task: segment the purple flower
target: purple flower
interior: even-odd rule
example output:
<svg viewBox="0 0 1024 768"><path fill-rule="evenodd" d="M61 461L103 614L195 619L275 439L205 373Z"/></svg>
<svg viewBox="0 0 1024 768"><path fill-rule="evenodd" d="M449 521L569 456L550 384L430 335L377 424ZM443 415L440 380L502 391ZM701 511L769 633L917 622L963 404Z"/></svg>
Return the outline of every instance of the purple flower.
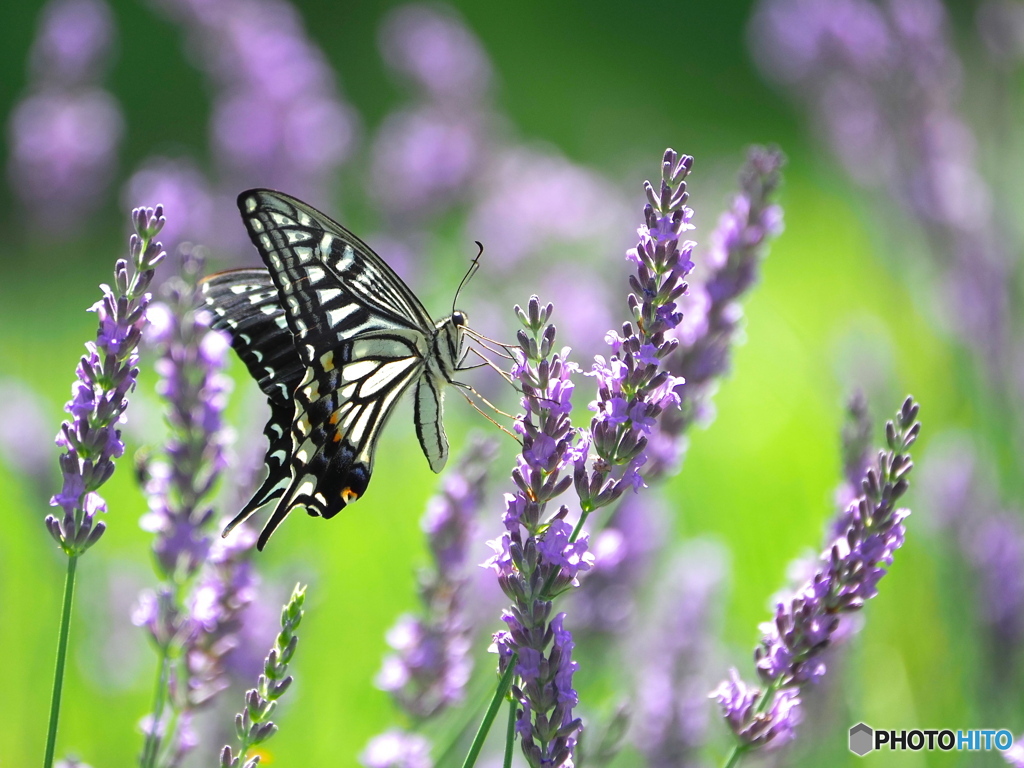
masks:
<svg viewBox="0 0 1024 768"><path fill-rule="evenodd" d="M215 241L213 210L213 194L209 183L200 169L193 163L187 160L177 160L164 157L150 157L136 170L124 185L122 197L126 199L158 199L163 201L164 208L171 218L162 234L172 252L183 242L204 243Z"/></svg>
<svg viewBox="0 0 1024 768"><path fill-rule="evenodd" d="M322 197L339 167L351 154L358 128L354 111L340 99L334 74L321 51L305 32L300 15L292 5L281 0L233 1L212 4L193 0L160 0L160 6L185 28L200 65L216 88L211 120L211 149L232 188L255 184L289 190L309 199Z"/></svg>
<svg viewBox="0 0 1024 768"><path fill-rule="evenodd" d="M111 12L103 0L50 0L41 13L39 29L30 54L32 76L28 93L12 110L8 128L11 153L8 170L11 187L38 223L45 223L44 233L68 233L104 200L104 190L112 179L123 128L123 117L116 99L98 86L113 44L114 30ZM60 216L51 215L59 208Z"/></svg>
<svg viewBox="0 0 1024 768"><path fill-rule="evenodd" d="M367 768L433 768L433 763L429 756L430 744L423 736L392 730L373 738L359 757L360 762Z"/></svg>
<svg viewBox="0 0 1024 768"><path fill-rule="evenodd" d="M802 719L802 714L798 692L792 689L782 691L773 697L766 710L761 705L764 692L757 688L748 686L739 676L737 670L731 669L729 680L723 682L710 695L719 702L723 717L738 739L747 748L769 746L776 748L795 738L795 729Z"/></svg>
<svg viewBox="0 0 1024 768"><path fill-rule="evenodd" d="M646 182L648 203L644 211L645 225L638 230L639 242L626 256L636 267L636 274L631 276L628 303L634 321L623 324L622 333L608 332L615 353L609 359L597 355L590 374L597 382L597 398L590 406L596 413L591 423L592 446L597 456L588 474L585 456L576 463L575 484L585 514L616 499L628 485L636 489L644 484L641 468L648 462L645 450L660 413L680 403L674 390L684 382L666 369L663 362L676 348L677 342L667 336L683 318L676 310L687 288L684 278L694 265L689 258L695 244L680 239L683 233L691 228L692 210L686 206L686 181L693 159L666 149L659 191ZM618 480L611 475L615 467L622 468Z"/></svg>
<svg viewBox="0 0 1024 768"><path fill-rule="evenodd" d="M102 284L103 298L92 307L99 319L97 342L86 342L87 354L81 358L77 370L78 378L72 388L72 398L64 408L73 417L62 425L55 442L64 450L59 459L63 480L62 490L51 498L51 505L63 508L63 517L47 516L45 523L54 539L69 556L78 556L94 544L105 531L105 523L95 521L95 513L106 510L106 504L96 491L114 472L114 460L125 452L117 425L124 420L128 393L134 388L138 373L138 346L145 323L145 310L151 298L147 291L157 265L165 256L160 243L153 240L164 224L162 207L154 209L136 208L131 216L137 233L131 236L129 247L134 273L129 277L127 260L119 259L116 265L114 289Z"/></svg>
<svg viewBox="0 0 1024 768"><path fill-rule="evenodd" d="M450 7L414 4L397 8L384 19L378 39L383 60L402 80L413 85L412 102L394 111L385 119L373 140L371 155L371 191L387 215L389 229L422 235L427 218L436 219L455 206L475 199L479 179L487 175L486 164L495 141L495 122L489 106L490 63L474 34Z"/></svg>
<svg viewBox="0 0 1024 768"><path fill-rule="evenodd" d="M1014 740L1014 744L1009 749L1005 750L1002 754L1003 759L1009 764L1015 768L1024 768L1024 735Z"/></svg>
<svg viewBox="0 0 1024 768"><path fill-rule="evenodd" d="M433 559L432 568L420 574L419 594L423 609L419 616L403 615L387 634L387 642L395 652L387 657L376 681L379 687L390 692L405 711L419 719L432 717L463 698L472 668L471 649L471 625L467 619L465 603L469 577L466 571L468 550L473 540L489 464L496 448L492 443L478 442L470 446L458 467L446 475L442 492L430 501L422 522Z"/></svg>
<svg viewBox="0 0 1024 768"><path fill-rule="evenodd" d="M397 73L405 77L437 101L465 102L479 99L488 89L491 73L490 63L478 40L449 7L413 3L400 7L389 14L381 28L379 42L385 62Z"/></svg>
<svg viewBox="0 0 1024 768"><path fill-rule="evenodd" d="M606 181L591 171L571 163L563 157L523 147L514 147L492 153L484 185L466 222L465 231L487 245L489 257L495 267L511 272L530 254L547 253L553 243L568 251L576 244L596 242L619 242L627 211L619 193ZM559 305L570 301L574 292L571 284L562 286L557 296Z"/></svg>
<svg viewBox="0 0 1024 768"><path fill-rule="evenodd" d="M0 383L0 455L7 464L40 483L46 482L48 488L52 485L51 470L52 443L46 435L51 426L46 415L48 409L44 402L32 388L14 378L1 378Z"/></svg>
<svg viewBox="0 0 1024 768"><path fill-rule="evenodd" d="M761 746L780 744L792 737L799 718L800 688L820 678L826 672L821 654L834 640L842 615L860 610L866 601L877 593L877 586L904 540L904 520L910 511L894 507L909 486L907 476L913 466L908 452L919 434L918 407L909 397L886 428L887 450L879 453L877 465L866 472L861 483L861 496L850 505L848 527L822 555L811 578L794 596L777 604L773 621L762 625L763 638L753 657L764 689L749 687L735 672L711 694L720 704L722 714L736 736L738 752Z"/></svg>
<svg viewBox="0 0 1024 768"><path fill-rule="evenodd" d="M564 521L569 510L564 506L547 518L547 505L571 486L572 478L564 473L581 438L569 419L572 373L578 369L566 359L569 350L554 352L555 328L549 322L553 306L542 307L537 297L532 297L526 310L515 308L523 328L518 335L520 345L512 375L520 382L524 412L515 426L522 439L522 450L512 474L517 489L514 495L506 495L505 534L490 544L497 554L483 565L495 570L500 586L513 603L503 616L507 629L494 635L494 645L503 672L515 655L518 681L512 685L512 695L518 704L517 727L525 757L532 767L569 764L582 724L572 711L577 699L571 680L577 665L571 660L572 639L562 622L562 614L552 617L552 601L558 594L577 585L576 574L591 565L586 536L573 540L571 527Z"/></svg>
<svg viewBox="0 0 1024 768"><path fill-rule="evenodd" d="M188 726L195 710L209 703L228 684L227 659L236 645L243 612L254 597L256 578L248 561L254 541L244 536L227 543L213 537L214 511L208 503L225 463L226 430L222 419L229 383L222 371L227 362L228 339L209 327L210 317L195 311L197 282L203 263L197 251L183 251L182 275L169 285L170 305L153 305L151 341L160 349L158 391L167 403L170 434L160 458L150 460L142 467L150 510L140 523L154 534L154 563L162 581L155 594L144 597L145 605L137 614L136 623L147 628L159 653L163 674L169 682L165 700L158 697L150 721L144 755L155 755L162 749L180 761L196 743Z"/></svg>
<svg viewBox="0 0 1024 768"><path fill-rule="evenodd" d="M963 68L951 45L945 9L939 0L762 0L749 26L755 54L766 75L782 84L809 110L834 153L858 185L880 190L920 228L938 271L936 298L940 319L955 317L947 326L977 358L985 372L997 380L1007 374L1011 325L1010 256L1000 241L994 194L980 172L976 139L959 103L963 85ZM1003 29L1012 35L1012 21Z"/></svg>
<svg viewBox="0 0 1024 768"><path fill-rule="evenodd" d="M636 691L634 695L633 742L645 757L650 768L670 768L700 765L699 754L707 736L709 705L707 700L708 670L714 661L712 628L720 601L725 571L724 554L710 545L693 543L676 555L671 568L657 581L660 585L650 620L645 624L642 637L636 638ZM581 594L590 588L589 581Z"/></svg>
<svg viewBox="0 0 1024 768"><path fill-rule="evenodd" d="M40 26L30 52L31 71L34 77L50 84L71 86L95 81L101 75L108 62L115 37L114 21L109 7L101 0L53 0L44 7L40 15Z"/></svg>
<svg viewBox="0 0 1024 768"><path fill-rule="evenodd" d="M388 116L374 139L372 176L375 196L403 226L408 226L407 217L415 219L438 214L451 203L460 200L470 192L472 179L478 171L484 144L484 121L482 116L455 112L430 105L396 112Z"/></svg>
<svg viewBox="0 0 1024 768"><path fill-rule="evenodd" d="M921 505L929 511L938 528L952 539L972 573L971 585L976 592L975 613L983 629L989 651L985 656L993 661L992 683L998 686L1010 667L1016 663L1017 652L1024 640L1024 528L1019 510L1000 503L993 490L998 484L994 474L995 461L986 457L966 439L944 437L930 451L923 465L925 477L922 483L926 496Z"/></svg>
<svg viewBox="0 0 1024 768"><path fill-rule="evenodd" d="M591 546L595 564L582 580L583 588L573 593L571 614L575 628L598 634L624 634L634 625L640 598L650 584L651 569L657 552L665 539L667 511L659 499L625 494L607 518L603 527L592 537Z"/></svg>
<svg viewBox="0 0 1024 768"><path fill-rule="evenodd" d="M781 152L753 146L740 173L740 189L710 236L711 245L695 273L699 281L680 301L685 318L666 334L679 343L663 364L676 377L673 391L680 399L679 408L663 408L660 415L657 440L651 435L651 463L644 476L656 478L674 469L683 450L682 437L694 422L710 418L712 396L720 379L728 372L731 362L731 349L740 330L743 314L739 301L755 283L770 240L781 231L781 209L770 202L780 182Z"/></svg>

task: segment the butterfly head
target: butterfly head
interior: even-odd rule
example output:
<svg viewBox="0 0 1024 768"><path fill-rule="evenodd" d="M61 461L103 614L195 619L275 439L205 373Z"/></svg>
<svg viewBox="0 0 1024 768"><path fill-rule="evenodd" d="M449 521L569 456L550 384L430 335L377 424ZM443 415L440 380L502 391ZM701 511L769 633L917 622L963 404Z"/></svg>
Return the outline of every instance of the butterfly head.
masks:
<svg viewBox="0 0 1024 768"><path fill-rule="evenodd" d="M465 343L465 330L468 325L468 315L463 311L456 309L450 316L438 321L435 326L436 332L438 359L446 377L450 380L452 375L460 366L468 352L468 348Z"/></svg>

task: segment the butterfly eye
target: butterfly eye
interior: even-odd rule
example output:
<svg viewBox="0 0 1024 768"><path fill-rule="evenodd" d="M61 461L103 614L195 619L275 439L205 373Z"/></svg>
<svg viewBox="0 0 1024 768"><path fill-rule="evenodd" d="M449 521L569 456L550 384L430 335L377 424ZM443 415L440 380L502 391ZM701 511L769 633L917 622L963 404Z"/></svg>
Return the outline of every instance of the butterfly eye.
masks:
<svg viewBox="0 0 1024 768"><path fill-rule="evenodd" d="M452 321L455 326L461 326L466 325L468 321L468 317L464 312L456 310L452 316Z"/></svg>

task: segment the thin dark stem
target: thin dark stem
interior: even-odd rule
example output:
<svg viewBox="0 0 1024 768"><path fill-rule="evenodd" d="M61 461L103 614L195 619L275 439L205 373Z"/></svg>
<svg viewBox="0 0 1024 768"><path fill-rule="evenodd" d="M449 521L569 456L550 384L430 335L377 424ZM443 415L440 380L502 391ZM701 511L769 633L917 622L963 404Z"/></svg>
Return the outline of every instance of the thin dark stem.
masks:
<svg viewBox="0 0 1024 768"><path fill-rule="evenodd" d="M69 555L65 584L54 679L52 693L50 715L44 761L44 768L52 768L53 763L66 660L76 572L78 555Z"/></svg>
<svg viewBox="0 0 1024 768"><path fill-rule="evenodd" d="M471 745L464 762L462 768L472 768L482 748L494 719L511 685L517 661L517 654L513 654L504 673L501 677L492 699Z"/></svg>

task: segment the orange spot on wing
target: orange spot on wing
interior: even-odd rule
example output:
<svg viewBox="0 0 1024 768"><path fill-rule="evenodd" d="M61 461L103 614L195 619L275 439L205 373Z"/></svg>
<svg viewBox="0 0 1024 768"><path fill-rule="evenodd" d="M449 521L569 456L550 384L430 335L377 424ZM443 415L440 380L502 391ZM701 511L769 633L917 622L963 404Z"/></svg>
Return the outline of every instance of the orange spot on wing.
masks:
<svg viewBox="0 0 1024 768"><path fill-rule="evenodd" d="M347 487L341 491L340 495L342 499L346 504L351 503L359 499L359 494L354 491L351 488Z"/></svg>

